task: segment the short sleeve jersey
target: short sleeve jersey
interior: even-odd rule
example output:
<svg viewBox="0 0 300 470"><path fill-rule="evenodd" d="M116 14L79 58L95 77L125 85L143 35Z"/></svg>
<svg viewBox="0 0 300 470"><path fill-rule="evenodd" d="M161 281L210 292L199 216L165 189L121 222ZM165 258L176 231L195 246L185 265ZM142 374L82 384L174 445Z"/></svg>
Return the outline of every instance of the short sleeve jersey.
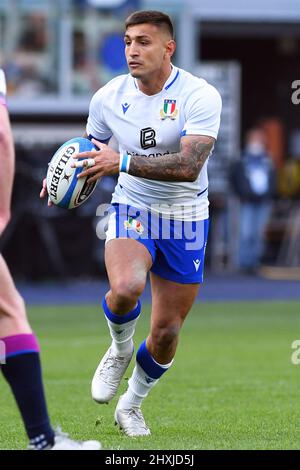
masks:
<svg viewBox="0 0 300 470"><path fill-rule="evenodd" d="M117 140L120 154L138 155L142 158L161 157L179 152L181 138L186 135L197 135L210 136L216 139L220 124L221 98L217 90L203 79L196 77L182 69L173 66L170 75L161 91L154 95L149 96L139 90L137 82L130 74L118 76L96 92L91 101L86 133L101 141L113 137ZM195 182L178 182L153 180L135 176L125 173L120 173L112 201L148 209L167 217L184 220L201 220L208 217L208 191L207 160Z"/></svg>

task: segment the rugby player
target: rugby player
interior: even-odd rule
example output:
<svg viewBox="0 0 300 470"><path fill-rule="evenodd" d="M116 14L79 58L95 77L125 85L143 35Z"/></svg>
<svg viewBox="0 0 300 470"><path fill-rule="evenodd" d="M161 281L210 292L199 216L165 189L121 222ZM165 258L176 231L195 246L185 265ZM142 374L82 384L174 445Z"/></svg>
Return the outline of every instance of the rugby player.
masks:
<svg viewBox="0 0 300 470"><path fill-rule="evenodd" d="M203 279L204 257L209 224L207 163L219 131L221 108L221 99L217 90L203 79L196 77L172 64L171 59L175 51L173 25L168 15L157 11L139 11L130 15L125 22L125 53L130 74L116 77L96 92L91 101L85 135L94 142L100 150L77 154L82 159L73 165L85 169L78 177L89 175L89 182L105 176L119 174L118 182L112 197L112 207L106 235L105 261L110 287L102 302L112 341L111 345L97 367L92 382L92 398L99 403L109 403L116 394L122 378L133 356L134 347L133 340L136 325L141 312L140 296L144 290L148 272L150 274L152 297L151 325L149 335L138 348L134 370L128 382L128 389L119 399L115 411L115 421L128 436L145 436L151 434L141 411L142 401L172 365L182 325L196 298ZM106 145L111 137L119 143L118 152ZM46 195L45 181L41 195Z"/></svg>
<svg viewBox="0 0 300 470"><path fill-rule="evenodd" d="M36 450L95 450L101 447L98 441L77 442L69 438L67 434L63 433L59 430L54 430L50 424L43 386L38 342L28 322L24 302L15 286L3 256L0 253L0 368L11 389L22 417L25 429L29 439L29 448ZM0 68L0 237L10 220L10 209L14 172L14 146L8 112L6 106L6 84L4 72Z"/></svg>

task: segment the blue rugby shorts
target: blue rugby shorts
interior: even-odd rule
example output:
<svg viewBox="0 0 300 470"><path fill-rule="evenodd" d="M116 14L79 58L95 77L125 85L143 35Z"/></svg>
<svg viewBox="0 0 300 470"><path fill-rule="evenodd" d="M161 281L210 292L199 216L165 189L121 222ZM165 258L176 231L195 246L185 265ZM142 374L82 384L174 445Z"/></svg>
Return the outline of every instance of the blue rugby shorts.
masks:
<svg viewBox="0 0 300 470"><path fill-rule="evenodd" d="M203 282L204 262L209 226L209 219L194 221L186 221L174 220L162 217L144 209L139 209L129 205L115 203L111 206L106 235L106 243L115 238L127 238L134 239L143 244L147 248L151 255L153 263L150 271L165 279L184 284L197 283Z"/></svg>

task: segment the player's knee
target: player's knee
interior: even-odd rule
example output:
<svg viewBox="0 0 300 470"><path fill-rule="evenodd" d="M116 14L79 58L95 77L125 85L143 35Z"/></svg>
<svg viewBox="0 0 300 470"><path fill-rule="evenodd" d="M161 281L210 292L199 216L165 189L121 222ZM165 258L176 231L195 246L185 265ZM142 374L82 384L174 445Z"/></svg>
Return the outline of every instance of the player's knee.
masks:
<svg viewBox="0 0 300 470"><path fill-rule="evenodd" d="M135 304L143 291L145 286L144 282L138 281L130 281L122 280L121 282L115 283L112 287L112 293L115 303L121 308L126 307L129 305Z"/></svg>
<svg viewBox="0 0 300 470"><path fill-rule="evenodd" d="M180 330L180 326L176 324L168 325L157 326L151 330L151 334L152 340L156 348L162 348L166 349L172 346L177 343Z"/></svg>

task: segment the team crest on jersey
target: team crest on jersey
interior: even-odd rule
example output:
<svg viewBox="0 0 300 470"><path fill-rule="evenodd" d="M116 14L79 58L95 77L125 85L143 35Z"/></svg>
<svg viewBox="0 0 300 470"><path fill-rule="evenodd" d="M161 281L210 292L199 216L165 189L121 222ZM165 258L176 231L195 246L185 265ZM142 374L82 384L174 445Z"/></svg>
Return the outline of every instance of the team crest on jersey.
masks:
<svg viewBox="0 0 300 470"><path fill-rule="evenodd" d="M141 234L143 233L144 229L144 228L140 221L132 217L128 217L130 218L126 221L124 221L124 228L128 230L134 230L136 233Z"/></svg>
<svg viewBox="0 0 300 470"><path fill-rule="evenodd" d="M178 114L178 110L176 107L176 100L166 99L165 98L163 107L160 111L160 116L162 120L169 118L172 120L175 120Z"/></svg>

